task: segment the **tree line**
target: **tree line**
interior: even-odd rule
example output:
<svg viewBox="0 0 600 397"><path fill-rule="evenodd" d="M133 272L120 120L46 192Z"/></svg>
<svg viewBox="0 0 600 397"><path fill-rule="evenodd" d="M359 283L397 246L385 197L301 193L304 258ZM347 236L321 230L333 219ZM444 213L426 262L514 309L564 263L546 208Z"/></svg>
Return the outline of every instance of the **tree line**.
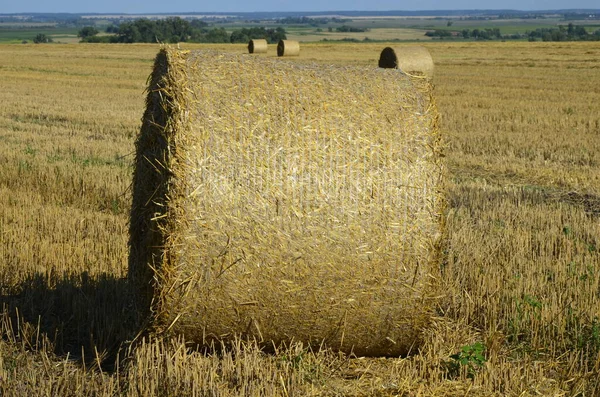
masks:
<svg viewBox="0 0 600 397"><path fill-rule="evenodd" d="M454 37L467 39L484 40L488 40L504 38L503 37L500 32L499 28L493 28L479 29L464 29L458 33L458 31L454 32L449 30L439 29L433 31L429 31L424 34L429 37L447 38Z"/></svg>
<svg viewBox="0 0 600 397"><path fill-rule="evenodd" d="M586 30L584 26L579 26L569 23L566 27L562 25L557 28L539 28L534 31L529 32L528 37L530 41L540 40L545 41L596 41L600 40L600 29L591 34Z"/></svg>
<svg viewBox="0 0 600 397"><path fill-rule="evenodd" d="M557 27L541 28L522 34L518 34L502 35L499 28L473 29L464 29L461 31L452 31L444 29L438 29L426 32L425 35L429 37L442 39L447 38L458 38L480 40L495 40L499 39L506 40L520 40L527 39L530 41L580 41L584 40L589 41L595 41L600 40L600 30L590 33L586 30L584 26L579 26L569 23L567 26L561 25Z"/></svg>
<svg viewBox="0 0 600 397"><path fill-rule="evenodd" d="M155 21L143 18L106 27L106 32L113 34L101 36L96 28L88 26L81 29L78 34L82 42L95 43L154 43L158 42L169 43L187 42L208 43L246 43L252 39L265 39L270 43L276 43L280 40L287 38L285 28L272 28L256 27L239 29L229 33L223 28L211 27L205 22L195 19L190 22L177 16Z"/></svg>

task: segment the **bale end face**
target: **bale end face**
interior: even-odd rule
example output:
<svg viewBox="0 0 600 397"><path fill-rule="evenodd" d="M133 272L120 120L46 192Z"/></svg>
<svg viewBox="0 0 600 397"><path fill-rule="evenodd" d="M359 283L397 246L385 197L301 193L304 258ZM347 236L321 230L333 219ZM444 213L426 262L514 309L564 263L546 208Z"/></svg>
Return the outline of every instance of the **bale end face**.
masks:
<svg viewBox="0 0 600 397"><path fill-rule="evenodd" d="M394 69L398 68L398 58L394 49L390 47L386 47L381 52L378 64L379 68L394 68Z"/></svg>

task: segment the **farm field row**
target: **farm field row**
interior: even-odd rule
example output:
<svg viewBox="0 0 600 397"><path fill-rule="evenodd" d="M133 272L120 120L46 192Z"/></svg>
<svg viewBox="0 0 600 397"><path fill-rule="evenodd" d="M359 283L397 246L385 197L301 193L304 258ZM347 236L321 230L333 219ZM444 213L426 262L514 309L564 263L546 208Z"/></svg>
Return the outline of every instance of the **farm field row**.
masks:
<svg viewBox="0 0 600 397"><path fill-rule="evenodd" d="M269 355L242 343L211 355L187 348L183 340L145 341L129 351L126 343L134 337L141 321L131 303L133 292L127 282L128 224L134 143L144 109L146 81L159 45L0 45L0 304L0 395L226 395L382 395L449 396L466 394L483 396L596 395L600 393L600 88L600 43L461 43L425 42L436 63L434 90L447 147L448 183L448 242L441 274L446 293L438 310L440 316L424 333L424 344L418 353L404 358L361 358L311 350L297 343ZM383 43L303 43L300 56L281 62L316 62L375 67ZM245 45L180 45L185 49L210 48L245 53ZM276 58L274 45L265 56Z"/></svg>

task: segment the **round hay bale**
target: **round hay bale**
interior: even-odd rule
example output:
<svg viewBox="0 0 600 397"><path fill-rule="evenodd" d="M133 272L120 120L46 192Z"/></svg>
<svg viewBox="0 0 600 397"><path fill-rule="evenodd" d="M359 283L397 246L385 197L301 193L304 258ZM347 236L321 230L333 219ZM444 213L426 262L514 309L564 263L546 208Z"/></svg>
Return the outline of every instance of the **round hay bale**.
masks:
<svg viewBox="0 0 600 397"><path fill-rule="evenodd" d="M300 53L300 44L298 41L288 40L279 40L277 47L277 54L279 57L284 56L298 56Z"/></svg>
<svg viewBox="0 0 600 397"><path fill-rule="evenodd" d="M407 47L387 47L383 49L380 55L379 64L379 68L390 68L399 69L403 72L415 75L422 75L428 78L433 78L434 68L433 60L428 50L421 46L409 46Z"/></svg>
<svg viewBox="0 0 600 397"><path fill-rule="evenodd" d="M248 46L248 50L250 54L257 53L267 53L268 45L267 40L263 39L253 39L249 41Z"/></svg>
<svg viewBox="0 0 600 397"><path fill-rule="evenodd" d="M252 338L268 346L294 341L372 356L405 354L419 345L421 332L433 315L439 292L437 285L443 224L443 168L438 117L428 81L374 68L308 65L208 51L183 52L164 48L157 56L148 89L147 104L140 133L137 139L130 230L129 280L139 287L140 304L149 309L149 332L161 334L183 334L188 341L207 345L216 341L230 341L237 337Z"/></svg>

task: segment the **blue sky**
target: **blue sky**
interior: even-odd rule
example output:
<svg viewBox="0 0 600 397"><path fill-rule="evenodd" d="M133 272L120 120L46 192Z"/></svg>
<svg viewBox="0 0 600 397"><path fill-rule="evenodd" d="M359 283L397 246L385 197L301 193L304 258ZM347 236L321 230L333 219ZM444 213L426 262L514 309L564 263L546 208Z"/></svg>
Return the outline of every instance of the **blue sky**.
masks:
<svg viewBox="0 0 600 397"><path fill-rule="evenodd" d="M69 12L80 13L84 12L113 13L165 13L188 12L241 12L264 11L315 11L338 10L438 10L461 9L511 9L524 10L589 8L600 9L600 0L574 0L570 1L558 0L510 0L498 1L464 0L410 0L406 1L390 0L261 0L252 1L244 0L211 1L201 0L138 0L134 1L112 0L89 1L73 0L36 0L26 1L2 0L0 4L0 13L33 12Z"/></svg>

